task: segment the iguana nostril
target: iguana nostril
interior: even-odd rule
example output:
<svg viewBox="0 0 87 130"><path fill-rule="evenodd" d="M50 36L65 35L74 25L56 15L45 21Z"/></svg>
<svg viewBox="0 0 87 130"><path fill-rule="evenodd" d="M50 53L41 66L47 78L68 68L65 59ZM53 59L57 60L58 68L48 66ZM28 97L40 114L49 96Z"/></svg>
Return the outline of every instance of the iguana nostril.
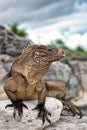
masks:
<svg viewBox="0 0 87 130"><path fill-rule="evenodd" d="M60 48L58 53L64 56L65 56L64 51L61 49Z"/></svg>
<svg viewBox="0 0 87 130"><path fill-rule="evenodd" d="M63 50L61 50L62 55L65 56L65 54Z"/></svg>

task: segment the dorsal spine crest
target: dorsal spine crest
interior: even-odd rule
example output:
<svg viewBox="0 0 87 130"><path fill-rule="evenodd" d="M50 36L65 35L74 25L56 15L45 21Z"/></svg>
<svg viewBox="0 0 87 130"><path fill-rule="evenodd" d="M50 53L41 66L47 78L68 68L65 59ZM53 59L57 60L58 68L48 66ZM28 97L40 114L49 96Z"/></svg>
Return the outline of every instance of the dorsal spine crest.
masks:
<svg viewBox="0 0 87 130"><path fill-rule="evenodd" d="M23 53L24 54L25 53L29 53L33 45L29 44L27 45L23 48L22 54Z"/></svg>

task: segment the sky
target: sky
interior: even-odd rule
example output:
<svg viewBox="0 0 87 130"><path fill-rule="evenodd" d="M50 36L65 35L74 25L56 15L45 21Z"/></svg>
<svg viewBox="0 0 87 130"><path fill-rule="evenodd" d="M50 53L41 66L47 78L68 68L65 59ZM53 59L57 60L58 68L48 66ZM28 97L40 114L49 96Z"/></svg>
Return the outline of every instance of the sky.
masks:
<svg viewBox="0 0 87 130"><path fill-rule="evenodd" d="M80 45L81 46L85 48L87 51L87 0L4 0L0 1L0 25L6 26L6 27L16 22L19 24L19 28L25 28L29 35L29 38L33 40L35 43L42 44L46 44L52 42L57 39L62 39L66 45L67 46L73 49Z"/></svg>

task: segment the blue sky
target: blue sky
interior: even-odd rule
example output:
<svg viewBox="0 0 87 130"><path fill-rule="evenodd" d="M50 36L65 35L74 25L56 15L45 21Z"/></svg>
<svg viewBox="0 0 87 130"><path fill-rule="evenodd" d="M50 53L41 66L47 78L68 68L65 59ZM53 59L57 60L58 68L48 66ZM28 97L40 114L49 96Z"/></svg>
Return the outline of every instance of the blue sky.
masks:
<svg viewBox="0 0 87 130"><path fill-rule="evenodd" d="M60 38L65 42L68 47L74 48L79 45L83 46L86 50L87 48L87 0L2 0L4 1L0 1L0 25L8 26L10 24L17 22L20 24L19 28L25 28L29 34L29 36L34 42L44 44L51 42L49 41L53 41L56 39Z"/></svg>

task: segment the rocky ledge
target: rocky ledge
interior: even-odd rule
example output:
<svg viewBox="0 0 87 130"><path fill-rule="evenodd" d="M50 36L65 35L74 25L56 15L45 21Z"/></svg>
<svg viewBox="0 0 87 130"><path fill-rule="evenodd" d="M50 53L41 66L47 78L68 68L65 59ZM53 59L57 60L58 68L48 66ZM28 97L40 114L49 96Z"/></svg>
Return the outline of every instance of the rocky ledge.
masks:
<svg viewBox="0 0 87 130"><path fill-rule="evenodd" d="M46 105L47 110L51 113L51 117L49 117L51 121L52 124L51 125L46 121L44 125L43 126L42 121L43 120L39 119L36 118L38 113L37 109L36 111L31 110L36 106L37 102L35 101L29 101L23 102L28 106L28 110L24 109L24 113L23 117L21 121L20 120L18 116L19 115L16 115L16 119L14 121L13 115L12 117L13 111L13 110L14 109L10 108L5 109L5 106L9 103L11 102L8 100L0 101L0 130L22 130L20 129L27 130L86 130L87 128L87 116L84 115L82 119L78 119L80 118L78 116L74 117L73 118L71 114L70 116L68 112L68 116L60 116L61 112L63 107L61 102L59 100L52 98L47 98Z"/></svg>
<svg viewBox="0 0 87 130"><path fill-rule="evenodd" d="M0 101L0 130L21 130L21 129L25 130L29 129L27 130L41 130L45 128L50 125L46 120L44 124L43 124L41 119L37 119L38 111L36 110L32 110L37 104L37 102L35 101L29 101L23 102L28 106L28 110L24 109L23 119L22 117L21 121L19 117L16 112L16 117L15 121L12 115L13 115L13 110L14 109L10 108L5 109L5 106L11 102L8 100L4 100L6 101ZM58 100L54 98L47 98L46 100L46 104L45 104L47 109L51 114L51 118L49 115L50 122L51 120L51 125L52 125L59 120L61 112L63 108L63 107L62 103Z"/></svg>

